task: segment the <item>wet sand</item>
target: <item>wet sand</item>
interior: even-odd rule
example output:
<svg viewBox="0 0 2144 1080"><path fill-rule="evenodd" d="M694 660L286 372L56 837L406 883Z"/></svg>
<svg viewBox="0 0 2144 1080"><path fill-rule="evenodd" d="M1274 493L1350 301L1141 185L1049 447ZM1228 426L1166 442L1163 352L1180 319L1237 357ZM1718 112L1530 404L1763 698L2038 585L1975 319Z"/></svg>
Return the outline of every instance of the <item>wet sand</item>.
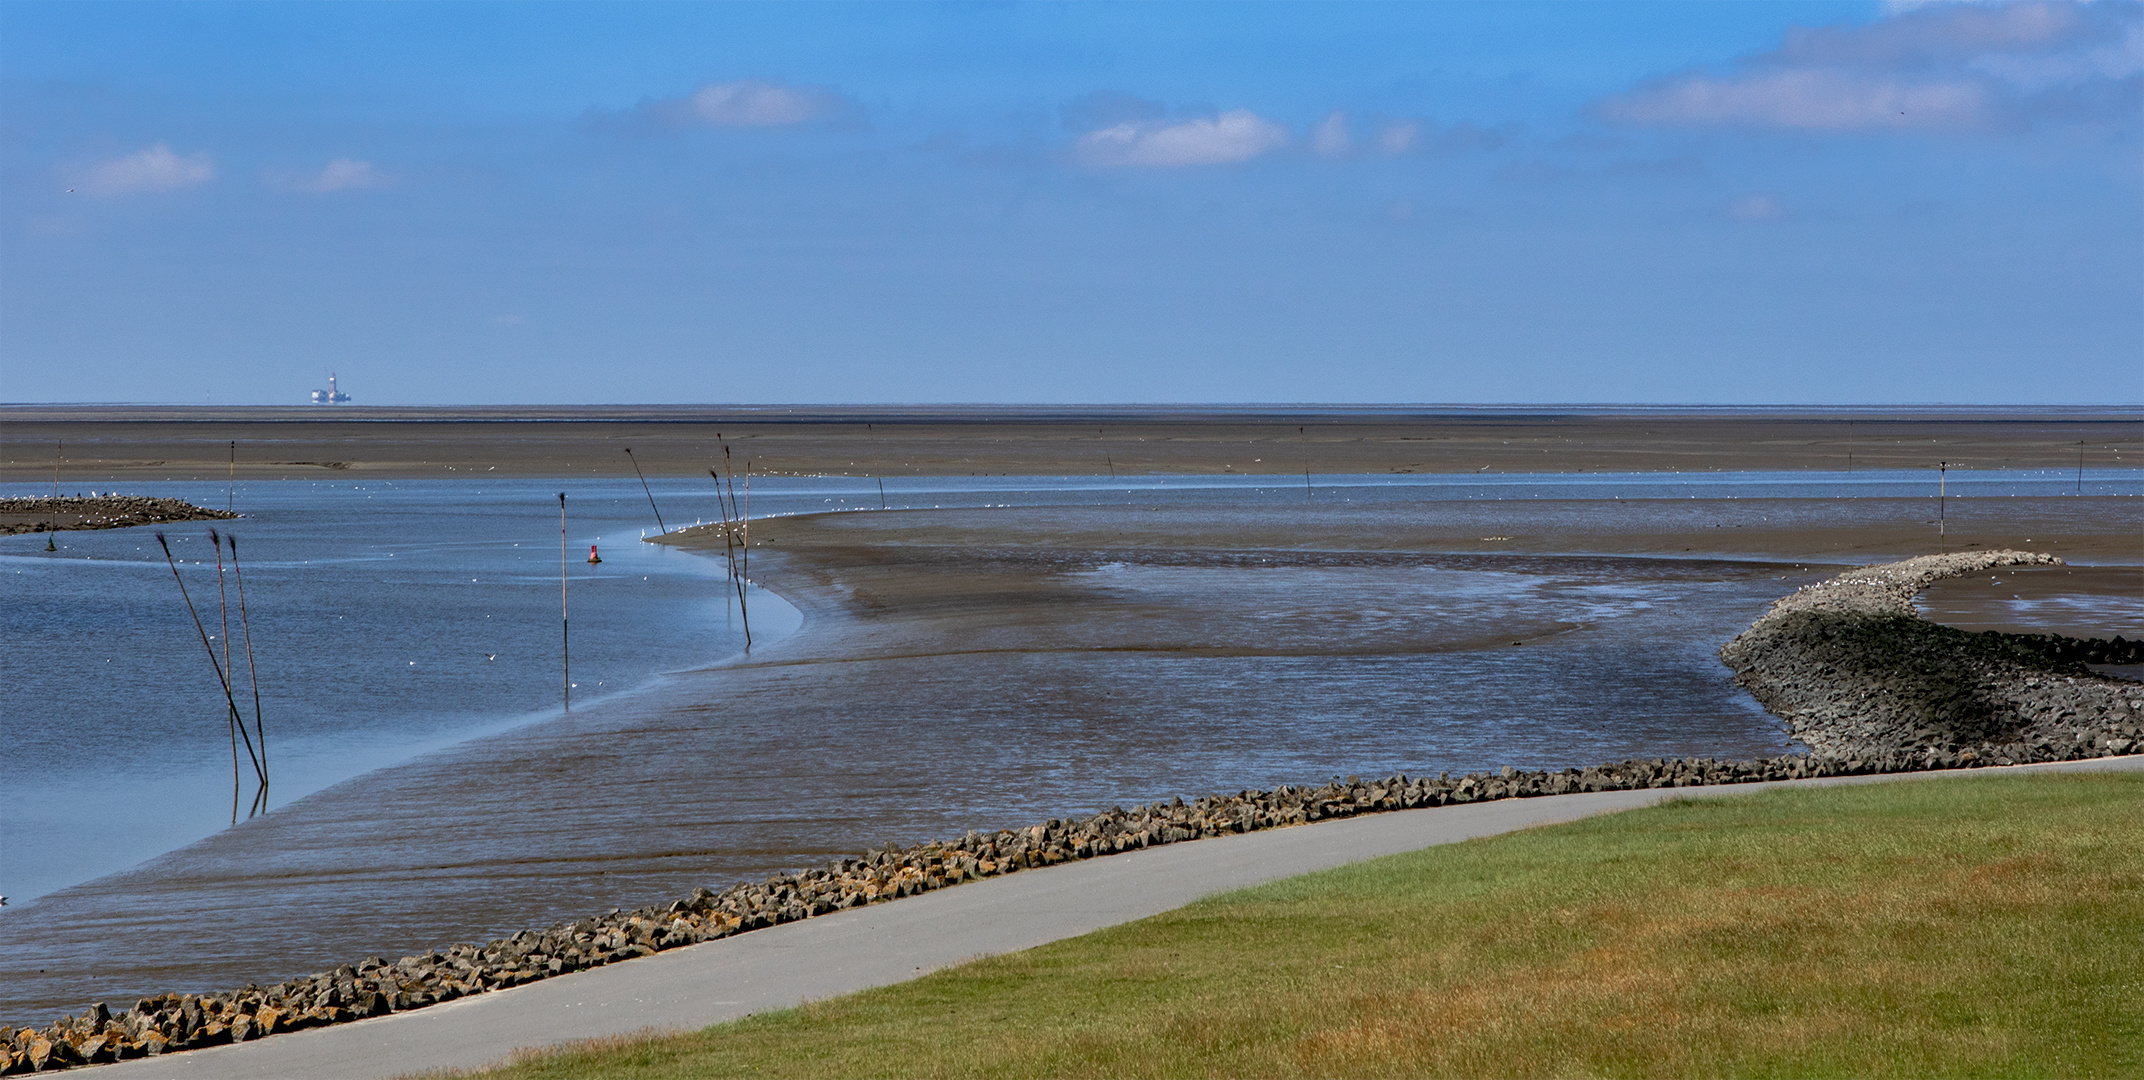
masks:
<svg viewBox="0 0 2144 1080"><path fill-rule="evenodd" d="M1105 507L843 513L756 522L753 576L805 610L805 629L733 662L669 677L647 692L364 776L130 871L10 911L0 935L0 1018L30 1023L95 1000L263 983L376 954L393 956L654 901L858 852L861 848L1091 812L1115 804L1360 774L1580 765L1640 756L1764 756L1791 749L1778 724L1731 684L1713 651L1779 596L1850 565L1925 550L1931 530L1915 500L1661 500L1175 509ZM1959 543L1990 543L2029 528L2037 546L2142 565L2126 499L1991 499ZM720 540L705 529L674 541L714 551Z"/></svg>
<svg viewBox="0 0 2144 1080"><path fill-rule="evenodd" d="M50 482L56 445L64 440L63 487L115 480L224 479L235 440L238 477L403 476L632 476L628 446L650 476L699 476L719 457L718 434L759 472L787 475L961 476L970 475L1347 474L1904 469L2075 469L2144 466L2144 421L2133 410L1947 411L1928 409L1734 412L1434 407L1373 409L893 408L759 408L673 407L410 409L364 407L220 409L180 407L0 406L0 482Z"/></svg>
<svg viewBox="0 0 2144 1080"><path fill-rule="evenodd" d="M755 523L753 577L805 611L805 629L735 661L668 677L646 692L366 775L137 868L9 911L0 925L0 1019L34 1023L94 1000L230 987L512 932L903 842L1183 795L1362 774L1580 765L1637 756L1767 756L1790 748L1777 723L1730 683L1713 651L1779 596L1849 566L1974 545L2051 551L2081 565L2144 565L2133 498L1954 498L1941 533L1925 499L1612 500L1056 508L824 514ZM1103 417L1093 436L1064 416L979 421L922 413L787 420L682 415L525 423L80 416L16 411L0 427L8 479L51 467L40 441L59 435L84 475L223 477L229 439L241 438L240 475L630 474L626 444L652 473L693 474L719 431L769 469L800 472L1101 474L1103 470L1299 472L1306 444L1315 472L1840 467L1845 424L1829 418L1473 417ZM2072 465L2079 437L2134 455L2140 424L2127 418L1857 420L1857 465L1915 468L1927 453L2018 468ZM1960 590L1938 618L2044 618L2048 605L2001 608ZM2082 590L2120 604L2132 578L2106 573ZM705 530L674 539L709 552L720 540Z"/></svg>
<svg viewBox="0 0 2144 1080"><path fill-rule="evenodd" d="M108 495L82 497L55 497L0 498L0 535L54 531L111 529L162 523L236 518L237 514L195 506L178 500Z"/></svg>

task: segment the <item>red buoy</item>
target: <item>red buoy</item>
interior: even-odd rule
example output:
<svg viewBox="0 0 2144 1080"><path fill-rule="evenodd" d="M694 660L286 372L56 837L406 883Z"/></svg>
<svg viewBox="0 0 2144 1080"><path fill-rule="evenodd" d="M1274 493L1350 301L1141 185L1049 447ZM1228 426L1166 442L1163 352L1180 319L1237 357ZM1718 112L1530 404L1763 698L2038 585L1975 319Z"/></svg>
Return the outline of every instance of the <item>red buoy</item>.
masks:
<svg viewBox="0 0 2144 1080"><path fill-rule="evenodd" d="M591 565L603 562L597 552L597 545L591 543L590 552L587 561Z"/></svg>

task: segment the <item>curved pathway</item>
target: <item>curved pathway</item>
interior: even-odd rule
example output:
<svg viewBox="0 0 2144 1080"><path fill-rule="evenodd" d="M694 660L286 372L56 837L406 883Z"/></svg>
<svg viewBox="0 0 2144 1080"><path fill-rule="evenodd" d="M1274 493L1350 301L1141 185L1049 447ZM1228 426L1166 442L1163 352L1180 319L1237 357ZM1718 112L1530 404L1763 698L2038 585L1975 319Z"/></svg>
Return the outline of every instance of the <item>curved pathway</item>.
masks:
<svg viewBox="0 0 2144 1080"><path fill-rule="evenodd" d="M1168 911L1207 895L1386 855L1655 804L1669 798L1732 796L1765 789L1957 776L2095 770L2144 771L2144 755L2007 768L1847 777L1713 787L1575 794L1372 814L1310 825L1213 838L1070 863L835 913L411 1012L227 1046L97 1067L97 1077L379 1079L436 1068L471 1068L497 1062L517 1049L647 1029L688 1029L900 981L976 958L1023 949Z"/></svg>

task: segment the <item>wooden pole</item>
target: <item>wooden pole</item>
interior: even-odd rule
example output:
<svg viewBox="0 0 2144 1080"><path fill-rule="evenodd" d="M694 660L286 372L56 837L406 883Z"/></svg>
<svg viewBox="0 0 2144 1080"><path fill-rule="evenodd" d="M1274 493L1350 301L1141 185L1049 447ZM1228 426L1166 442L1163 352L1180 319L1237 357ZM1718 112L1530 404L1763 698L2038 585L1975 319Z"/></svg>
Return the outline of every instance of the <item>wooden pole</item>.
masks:
<svg viewBox="0 0 2144 1080"><path fill-rule="evenodd" d="M225 585L222 555L222 538L213 527L208 533L217 557L219 596L219 611L222 639L224 644L222 665L227 681L235 678L235 668L232 663L228 627L228 592ZM265 770L256 752L250 735L246 730L242 717L235 705L235 689L226 691L232 695L231 713L234 741L233 749L234 765L234 778L236 771L236 739L244 739L248 759L252 762L258 781L265 783Z"/></svg>
<svg viewBox="0 0 2144 1080"><path fill-rule="evenodd" d="M666 530L648 484L631 450L628 446L624 451L632 462L638 477L639 477L658 522L659 532L666 536Z"/></svg>
<svg viewBox="0 0 2144 1080"><path fill-rule="evenodd" d="M743 576L742 596L748 597L749 587L749 496L751 473L750 467L751 463L748 458L744 468L745 482L745 497L740 522L740 546L741 550L740 571ZM748 607L745 601L740 601L740 614L746 633L746 642L748 652L751 644Z"/></svg>
<svg viewBox="0 0 2144 1080"><path fill-rule="evenodd" d="M570 710L570 638L567 585L568 550L566 532L566 493L562 491L559 495L561 546L562 685L562 702L564 707Z"/></svg>
<svg viewBox="0 0 2144 1080"><path fill-rule="evenodd" d="M1305 464L1304 471L1306 495L1306 503L1311 502L1312 492L1310 466L1307 442L1307 434L1304 428L1299 426L1299 437L1301 438Z"/></svg>
<svg viewBox="0 0 2144 1080"><path fill-rule="evenodd" d="M226 535L232 558L232 571L240 602L242 630L256 717L255 740L257 744L260 786L255 800L255 812L265 811L269 784L268 761L256 665L250 639L250 625L235 537Z"/></svg>
<svg viewBox="0 0 2144 1080"><path fill-rule="evenodd" d="M751 648L752 638L749 627L747 580L748 568L748 554L739 552L734 556L733 572L739 603L740 618L743 624L747 651ZM729 512L735 525L735 534L741 547L744 540L745 510L740 508L735 488L735 480L731 453L725 442L722 446L724 457L725 482L728 488ZM726 535L733 531L727 526Z"/></svg>
<svg viewBox="0 0 2144 1080"><path fill-rule="evenodd" d="M197 628L197 634L217 674L226 696L228 713L235 718L236 714L235 700L224 672L217 664L214 648L207 637L204 626L176 567L164 533L159 532L154 534L167 558L167 564L181 590L182 598ZM232 816L232 824L236 825L237 795L239 780L234 746L233 766L234 774L234 796Z"/></svg>
<svg viewBox="0 0 2144 1080"><path fill-rule="evenodd" d="M736 591L740 609L743 604L742 582L737 566L735 547L735 538L731 525L731 514L729 505L723 494L723 482L721 474L711 466L708 471L716 486L722 533L725 540L725 555L728 572L733 587Z"/></svg>

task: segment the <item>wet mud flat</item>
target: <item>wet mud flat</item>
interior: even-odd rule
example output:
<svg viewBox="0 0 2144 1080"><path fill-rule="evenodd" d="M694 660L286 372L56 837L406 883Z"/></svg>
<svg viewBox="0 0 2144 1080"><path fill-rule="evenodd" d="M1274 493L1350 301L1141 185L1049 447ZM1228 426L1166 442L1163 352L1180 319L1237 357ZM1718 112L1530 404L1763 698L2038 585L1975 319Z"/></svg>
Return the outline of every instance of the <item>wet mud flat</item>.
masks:
<svg viewBox="0 0 2144 1080"><path fill-rule="evenodd" d="M805 630L729 665L673 675L647 692L369 774L139 867L12 910L0 932L0 1017L26 1024L100 1000L268 983L374 955L396 956L513 933L853 855L861 848L1088 815L1111 805L1330 781L1333 776L1577 767L1626 758L1768 758L1794 750L1779 724L1733 684L1715 651L1782 595L1838 569L1810 553L1913 541L1918 519L1870 522L1871 507L1465 507L1419 504L1380 508L1069 508L821 515L755 523L754 576L805 610ZM2084 499L2064 536L2075 546L2121 545L2127 526L2093 518ZM2053 509L2007 500L2016 526L2047 522ZM1445 550L1463 536L1508 550ZM705 529L679 540L713 550L720 539ZM1778 513L1793 519L1770 534L1756 528Z"/></svg>
<svg viewBox="0 0 2144 1080"><path fill-rule="evenodd" d="M178 499L141 496L93 495L77 496L0 498L0 535L71 530L113 529L160 523L233 519L239 514L197 506Z"/></svg>
<svg viewBox="0 0 2144 1080"><path fill-rule="evenodd" d="M883 476L1236 474L1249 475L1672 471L1933 469L1940 460L1959 470L2135 469L2144 459L2144 420L2118 410L2071 409L1894 410L1307 407L1180 409L1148 407L989 408L804 408L640 407L439 409L366 407L221 409L188 407L0 406L0 482L50 478L56 444L67 444L67 477L146 477L221 480L234 465L239 478L347 476L633 476L622 449L631 446L648 475L698 477L721 456L718 439L763 475Z"/></svg>
<svg viewBox="0 0 2144 1080"><path fill-rule="evenodd" d="M1381 811L1563 793L1709 785L2118 756L2135 751L2144 714L2144 686L2091 676L2076 660L2138 660L2144 643L1968 632L1927 622L1912 611L1912 598L1933 581L1983 570L2055 563L2047 554L2000 551L1929 556L1851 571L1783 598L1719 653L1741 681L1788 719L1816 752L1737 761L1679 758L1549 770L1364 780L1356 775L1313 788L1289 786L1107 810L1096 815L881 849L718 891L698 887L687 898L521 932L480 946L461 944L388 961L378 956L311 976L227 993L156 995L115 1016L102 1003L39 1032L0 1033L0 1068L10 1073L208 1046L409 1009L975 879L1151 846ZM1957 707L1926 681L1980 683L1979 710ZM1835 649L1841 634L1880 648Z"/></svg>

